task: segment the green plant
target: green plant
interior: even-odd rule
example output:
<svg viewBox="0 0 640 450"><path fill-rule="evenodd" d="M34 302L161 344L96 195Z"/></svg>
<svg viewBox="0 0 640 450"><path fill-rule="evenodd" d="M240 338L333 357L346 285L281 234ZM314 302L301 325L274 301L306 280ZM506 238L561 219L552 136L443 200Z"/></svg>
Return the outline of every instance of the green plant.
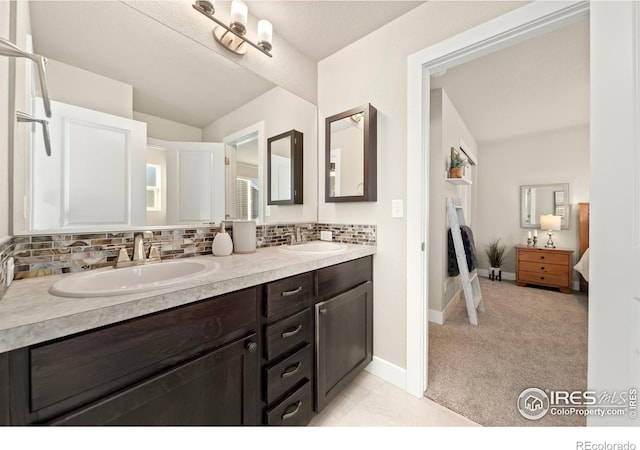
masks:
<svg viewBox="0 0 640 450"><path fill-rule="evenodd" d="M468 164L467 160L460 155L460 154L456 152L452 152L451 161L451 168L462 168L467 166Z"/></svg>
<svg viewBox="0 0 640 450"><path fill-rule="evenodd" d="M507 247L499 244L501 239L495 239L491 242L485 246L485 252L488 258L491 267L500 268L504 262L504 254Z"/></svg>

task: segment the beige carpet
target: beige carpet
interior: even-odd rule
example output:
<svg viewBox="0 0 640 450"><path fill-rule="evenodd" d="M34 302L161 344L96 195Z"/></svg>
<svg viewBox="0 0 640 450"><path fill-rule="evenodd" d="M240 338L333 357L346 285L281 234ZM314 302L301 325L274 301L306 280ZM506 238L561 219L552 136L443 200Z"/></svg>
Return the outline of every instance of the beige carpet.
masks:
<svg viewBox="0 0 640 450"><path fill-rule="evenodd" d="M517 287L514 282L505 281L499 282L481 278L481 285L486 311L479 314L479 327L469 325L464 301L460 301L445 325L429 324L429 387L426 393L427 397L472 420L486 426L585 426L586 420L580 416L553 416L549 414L537 421L527 420L520 415L516 407L517 398L524 389L530 387L553 390L586 390L587 356L587 296L579 294L569 295L546 289L531 287Z"/></svg>

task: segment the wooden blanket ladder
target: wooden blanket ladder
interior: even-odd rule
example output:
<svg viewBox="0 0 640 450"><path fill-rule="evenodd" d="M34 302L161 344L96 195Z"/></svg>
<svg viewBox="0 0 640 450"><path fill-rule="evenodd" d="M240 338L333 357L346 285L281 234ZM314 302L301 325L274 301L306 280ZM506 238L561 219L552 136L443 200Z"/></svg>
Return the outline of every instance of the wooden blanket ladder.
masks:
<svg viewBox="0 0 640 450"><path fill-rule="evenodd" d="M448 196L447 201L448 218L450 222L453 241L466 304L469 321L473 325L478 325L477 311L481 312L485 311L483 299L476 268L470 272L468 269L467 260L462 238L462 233L460 227L466 225L463 209L460 199L453 199Z"/></svg>

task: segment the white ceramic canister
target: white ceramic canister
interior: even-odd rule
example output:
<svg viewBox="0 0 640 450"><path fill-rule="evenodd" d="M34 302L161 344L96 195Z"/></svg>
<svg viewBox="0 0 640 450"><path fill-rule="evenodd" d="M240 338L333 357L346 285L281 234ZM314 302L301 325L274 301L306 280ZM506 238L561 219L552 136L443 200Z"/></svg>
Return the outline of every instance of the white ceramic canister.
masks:
<svg viewBox="0 0 640 450"><path fill-rule="evenodd" d="M233 244L230 236L228 232L226 232L224 222L222 222L220 227L220 231L215 235L212 245L212 252L214 256L227 256L231 254L233 250Z"/></svg>
<svg viewBox="0 0 640 450"><path fill-rule="evenodd" d="M256 250L256 222L252 220L248 221L239 220L233 222L233 253L254 253Z"/></svg>

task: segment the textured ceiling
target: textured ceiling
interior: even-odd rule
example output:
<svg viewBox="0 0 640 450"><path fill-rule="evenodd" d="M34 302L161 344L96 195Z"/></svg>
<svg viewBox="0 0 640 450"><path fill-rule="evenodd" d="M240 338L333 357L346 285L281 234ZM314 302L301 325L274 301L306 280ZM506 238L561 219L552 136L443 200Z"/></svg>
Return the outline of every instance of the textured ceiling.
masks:
<svg viewBox="0 0 640 450"><path fill-rule="evenodd" d="M542 131L588 124L590 107L589 82L589 20L585 19L579 22L467 63L450 69L442 77L431 77L431 89L444 88L476 141L480 142L536 133Z"/></svg>
<svg viewBox="0 0 640 450"><path fill-rule="evenodd" d="M295 1L247 1L250 12L258 18L264 18L271 21L276 32L304 53L316 61L323 59L423 3L423 1Z"/></svg>

